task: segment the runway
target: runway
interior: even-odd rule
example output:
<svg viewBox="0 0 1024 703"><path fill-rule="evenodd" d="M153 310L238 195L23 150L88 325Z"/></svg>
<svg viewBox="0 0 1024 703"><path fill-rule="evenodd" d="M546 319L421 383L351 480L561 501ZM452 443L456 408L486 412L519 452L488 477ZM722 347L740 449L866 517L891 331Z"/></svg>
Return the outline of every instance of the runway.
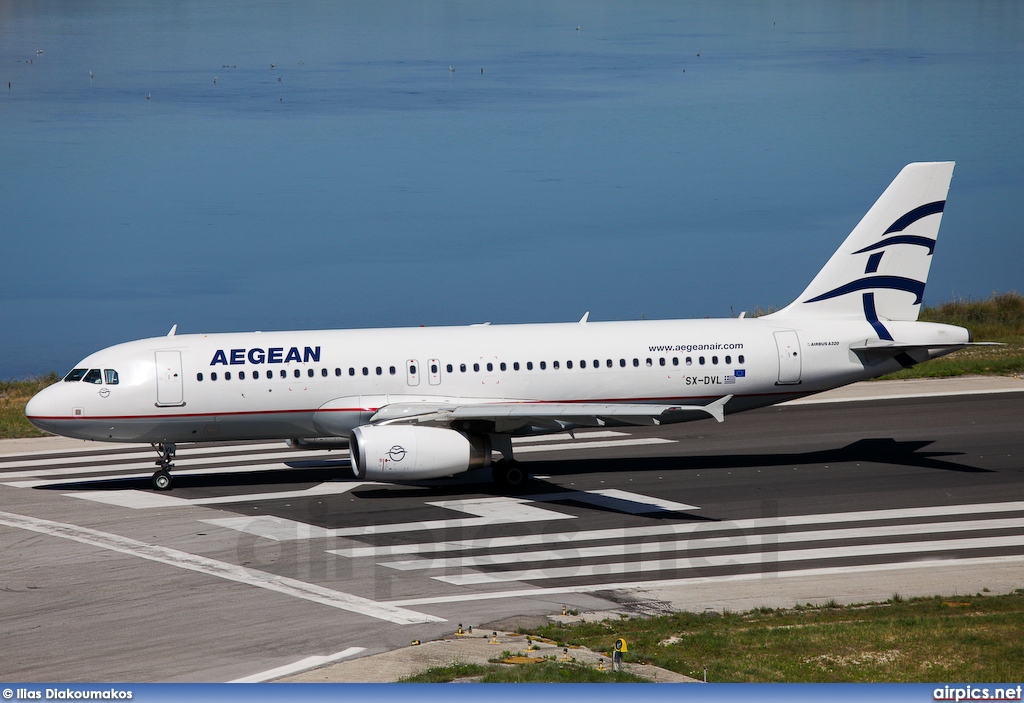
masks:
<svg viewBox="0 0 1024 703"><path fill-rule="evenodd" d="M501 496L482 473L414 486L389 486L352 479L346 451L293 451L279 443L180 447L172 492L155 494L148 483L156 455L148 448L61 441L10 445L0 453L0 625L3 644L0 678L15 681L231 681L378 652L507 616L558 613L563 606L591 611L791 605L804 598L860 600L889 595L1024 587L1024 391L796 404L684 425L557 435L517 442L516 453L535 477L528 492Z"/></svg>

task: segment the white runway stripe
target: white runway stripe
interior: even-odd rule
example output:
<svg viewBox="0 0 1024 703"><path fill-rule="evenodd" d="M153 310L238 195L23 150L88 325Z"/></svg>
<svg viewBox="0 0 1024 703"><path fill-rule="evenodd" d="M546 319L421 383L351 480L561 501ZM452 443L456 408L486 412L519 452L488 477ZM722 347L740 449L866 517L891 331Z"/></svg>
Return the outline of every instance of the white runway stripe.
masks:
<svg viewBox="0 0 1024 703"><path fill-rule="evenodd" d="M202 520L206 523L278 541L361 536L465 528L567 519L573 519L577 516L557 512L530 505L522 499L500 497L432 502L427 504L476 516L442 520L431 520L415 522L382 524L330 529L276 517L242 518L223 518Z"/></svg>
<svg viewBox="0 0 1024 703"><path fill-rule="evenodd" d="M704 550L730 547L745 549L805 542L865 539L894 536L926 535L943 533L1006 529L1024 530L1024 519L1010 518L1005 519L881 526L799 532L780 532L703 538L696 535L692 539L568 548L561 550L488 554L478 556L381 562L380 565L400 570L416 570L450 568L473 568L493 565L601 558L647 554ZM1017 538L1024 546L1024 533Z"/></svg>
<svg viewBox="0 0 1024 703"><path fill-rule="evenodd" d="M340 652L325 656L311 656L296 662L256 674L234 680L228 683L258 683L270 681L275 679L313 669L366 651L364 647L350 647Z"/></svg>
<svg viewBox="0 0 1024 703"><path fill-rule="evenodd" d="M82 491L62 494L66 497L74 497L101 503L134 509L143 509L245 503L283 499L298 499L319 496L344 494L356 488L381 484L353 480L348 482L327 482L318 484L306 489L286 491L239 494L190 499L182 498L164 493L134 490Z"/></svg>
<svg viewBox="0 0 1024 703"><path fill-rule="evenodd" d="M1014 502L925 507L827 514L817 514L745 519L726 522L709 522L584 530L573 532L517 535L491 538L383 546L330 550L336 554L349 557L385 556L483 549L494 549L546 544L562 545L590 541L624 539L643 537L682 535L705 532L726 533L754 529L793 527L804 525L827 525L848 522L875 521L1024 511L1024 500Z"/></svg>
<svg viewBox="0 0 1024 703"><path fill-rule="evenodd" d="M17 488L33 488L45 486L58 486L72 482L84 483L98 481L141 479L151 478L153 471L125 474L115 473L89 476L77 478L45 479L5 482L4 485ZM266 464L250 464L239 466L218 466L200 469L178 470L172 470L172 476L224 475L238 473L256 473L260 472L298 470L290 468L282 463L268 463ZM343 477L353 476L348 468L341 466L338 470Z"/></svg>
<svg viewBox="0 0 1024 703"><path fill-rule="evenodd" d="M138 451L124 452L118 450L125 445L106 444L98 443L98 449L91 450L87 453L78 452L74 454L49 451L41 451L20 454L16 456L51 455L47 458L39 458L24 460L0 461L0 471L6 468L26 468L36 466L103 461L146 460L155 461L158 456L157 452L148 445L131 445L140 447ZM189 458L199 454L266 452L271 449L285 449L283 442L236 445L177 445L178 457ZM289 450L292 451L324 451L323 449Z"/></svg>
<svg viewBox="0 0 1024 703"><path fill-rule="evenodd" d="M516 446L514 450L515 454L531 453L535 452L598 449L674 443L676 441L655 437L618 440L588 441L575 440L569 443L557 444Z"/></svg>
<svg viewBox="0 0 1024 703"><path fill-rule="evenodd" d="M1023 537L1014 535L1004 537L972 538L919 542L862 545L737 554L707 555L673 559L661 559L654 561L622 562L522 570L432 577L436 580L455 585L476 585L494 583L603 576L683 569L725 567L755 564L775 564L787 562L925 553L941 551L968 550L1004 547L1021 547Z"/></svg>
<svg viewBox="0 0 1024 703"><path fill-rule="evenodd" d="M769 575L762 573L747 573L705 577L692 577L609 583L599 583L552 587L530 586L509 590L451 594L387 601L387 604L405 607L419 607L427 605L527 597L533 598L554 596L573 593L589 593L628 589L644 591L660 588L720 583L724 584L771 579L805 579L827 576L933 568L948 569L952 568L963 569L1001 564L1010 565L1024 564L1024 555L1003 556L951 559L937 559L798 569L773 572Z"/></svg>
<svg viewBox="0 0 1024 703"><path fill-rule="evenodd" d="M4 512L0 512L0 524L62 538L124 554L264 589L398 624L409 624L446 621L441 618L389 605L383 605L371 600L271 573L264 572L170 548L145 543L122 536L73 525Z"/></svg>
<svg viewBox="0 0 1024 703"><path fill-rule="evenodd" d="M322 450L297 450L293 452L259 453L233 453L229 456L198 458L178 457L173 463L172 474L178 469L203 466L217 467L218 465L241 461L252 461L260 463L274 463L283 465L288 462L322 460L326 461L349 458L347 450L328 455ZM155 452L150 461L62 468L41 468L29 470L8 472L0 472L0 478L5 480L12 479L69 476L94 473L130 471L144 469L156 470Z"/></svg>

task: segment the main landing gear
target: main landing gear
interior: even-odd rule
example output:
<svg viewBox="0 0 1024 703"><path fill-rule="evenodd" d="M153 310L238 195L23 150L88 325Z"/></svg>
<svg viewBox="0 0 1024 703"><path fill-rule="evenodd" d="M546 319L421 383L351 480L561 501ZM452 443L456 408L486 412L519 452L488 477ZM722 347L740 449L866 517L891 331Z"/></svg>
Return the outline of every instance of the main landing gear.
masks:
<svg viewBox="0 0 1024 703"><path fill-rule="evenodd" d="M160 467L152 476L152 483L155 490L160 491L165 491L170 489L172 481L170 471L173 466L173 461L176 451L175 443L161 443L152 445L160 456L159 460L154 463Z"/></svg>
<svg viewBox="0 0 1024 703"><path fill-rule="evenodd" d="M529 475L519 462L515 461L512 450L511 436L506 434L491 436L492 448L502 454L502 459L492 464L492 481L507 493L515 493L524 489L529 479Z"/></svg>
<svg viewBox="0 0 1024 703"><path fill-rule="evenodd" d="M523 489L527 482L529 477L527 473L522 467L520 463L514 460L507 460L503 459L496 462L492 465L492 478L495 483L507 492L517 492Z"/></svg>

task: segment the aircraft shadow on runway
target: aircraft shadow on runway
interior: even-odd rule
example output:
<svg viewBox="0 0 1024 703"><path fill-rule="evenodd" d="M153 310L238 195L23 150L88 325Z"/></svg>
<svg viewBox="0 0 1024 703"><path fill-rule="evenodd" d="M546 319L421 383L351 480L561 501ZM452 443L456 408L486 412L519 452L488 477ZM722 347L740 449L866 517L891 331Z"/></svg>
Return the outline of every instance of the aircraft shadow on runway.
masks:
<svg viewBox="0 0 1024 703"><path fill-rule="evenodd" d="M841 448L798 453L766 453L695 456L541 460L524 462L531 474L556 476L595 473L615 473L653 471L685 471L853 463L875 463L968 473L991 473L991 470L947 461L944 457L962 456L961 452L924 451L934 440L897 441L891 438L863 439ZM247 472L217 473L215 469L199 474L174 475L174 489L231 487L239 488L289 484L313 485L327 481L355 481L347 460L326 459L285 462L288 468ZM366 499L415 497L429 498L502 493L501 489L488 481L488 471L477 471L446 479L418 482L402 485L368 487L354 490L353 495ZM153 490L149 477L117 478L99 478L93 477L36 487L41 490ZM524 489L526 493L556 493L567 489L535 479Z"/></svg>
<svg viewBox="0 0 1024 703"><path fill-rule="evenodd" d="M530 462L531 472L555 475L564 474L659 470L677 471L727 469L850 463L871 463L923 468L966 473L991 473L993 470L945 461L942 457L962 456L964 452L950 452L922 451L936 440L900 441L890 438L861 439L842 448L795 453L767 453L691 456L678 456L623 459L574 459Z"/></svg>

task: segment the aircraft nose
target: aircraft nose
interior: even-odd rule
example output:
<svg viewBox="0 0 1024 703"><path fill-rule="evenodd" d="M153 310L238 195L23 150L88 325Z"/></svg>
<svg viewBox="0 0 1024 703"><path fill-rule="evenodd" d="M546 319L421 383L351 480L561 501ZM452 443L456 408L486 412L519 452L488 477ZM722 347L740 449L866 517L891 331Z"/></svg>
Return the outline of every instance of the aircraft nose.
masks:
<svg viewBox="0 0 1024 703"><path fill-rule="evenodd" d="M53 418L56 414L56 406L55 399L52 393L46 392L50 389L44 389L31 398L26 405L25 412L27 419L35 426L44 431L52 431L49 418Z"/></svg>

